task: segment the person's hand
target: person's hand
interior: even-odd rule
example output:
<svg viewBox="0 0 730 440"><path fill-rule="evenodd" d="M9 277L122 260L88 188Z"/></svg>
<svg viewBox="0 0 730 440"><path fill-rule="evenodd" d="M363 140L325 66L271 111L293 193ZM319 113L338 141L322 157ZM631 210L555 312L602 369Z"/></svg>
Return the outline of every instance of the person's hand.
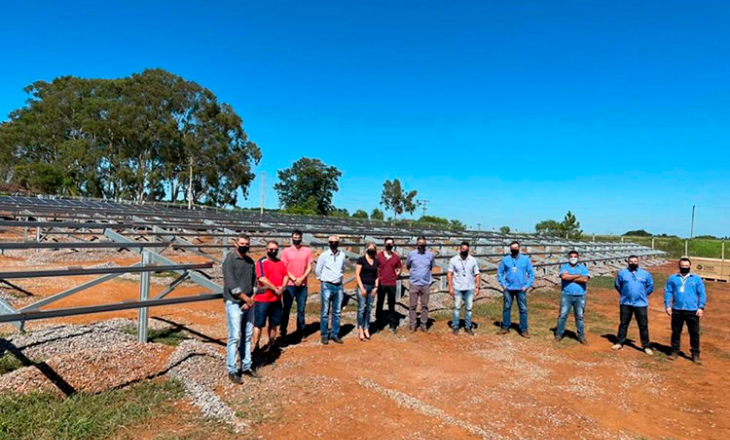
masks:
<svg viewBox="0 0 730 440"><path fill-rule="evenodd" d="M474 292L474 296L478 296L480 291L480 289L479 288L475 288Z"/></svg>
<svg viewBox="0 0 730 440"><path fill-rule="evenodd" d="M364 299L368 294L367 289L366 291L363 287L362 289L359 289L361 293L361 295Z"/></svg>
<svg viewBox="0 0 730 440"><path fill-rule="evenodd" d="M241 307L241 310L245 311L249 310L250 307L247 302L244 302Z"/></svg>
<svg viewBox="0 0 730 440"><path fill-rule="evenodd" d="M667 307L665 310L667 315L670 316L672 315L672 309L671 307Z"/></svg>
<svg viewBox="0 0 730 440"><path fill-rule="evenodd" d="M454 297L455 295L454 290L453 288L449 288L449 292L448 292L450 296Z"/></svg>
<svg viewBox="0 0 730 440"><path fill-rule="evenodd" d="M373 288L370 293L370 294L374 296L375 295L377 294L377 288Z"/></svg>
<svg viewBox="0 0 730 440"><path fill-rule="evenodd" d="M527 287L523 287L522 290L524 292L528 291L527 290Z"/></svg>
<svg viewBox="0 0 730 440"><path fill-rule="evenodd" d="M279 296L283 295L283 294L285 290L285 286L281 286L275 290L276 294Z"/></svg>
<svg viewBox="0 0 730 440"><path fill-rule="evenodd" d="M698 309L696 313L697 316L701 318L704 314L704 310L702 309Z"/></svg>

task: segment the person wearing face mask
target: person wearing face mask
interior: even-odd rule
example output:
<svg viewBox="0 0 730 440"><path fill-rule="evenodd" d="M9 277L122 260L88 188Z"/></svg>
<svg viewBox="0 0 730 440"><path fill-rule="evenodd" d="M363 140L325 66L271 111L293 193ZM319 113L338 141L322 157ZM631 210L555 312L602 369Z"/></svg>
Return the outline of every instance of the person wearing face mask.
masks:
<svg viewBox="0 0 730 440"><path fill-rule="evenodd" d="M452 323L453 334L458 334L460 319L460 310L463 302L465 309L465 332L469 335L473 335L472 322L472 312L473 300L479 294L481 275L477 260L473 256L469 255L470 244L466 241L461 243L459 254L452 257L449 262L447 276L449 294L454 298L454 307Z"/></svg>
<svg viewBox="0 0 730 440"><path fill-rule="evenodd" d="M307 278L311 271L313 260L312 253L310 248L302 245L302 232L296 229L292 234L292 245L284 250L282 254L281 260L286 267L289 279L289 283L283 296L283 307L280 330L281 339L285 339L287 336L290 312L295 299L296 301L296 311L297 315L295 341L300 342L306 335L304 334L305 326L305 308L308 294L307 283Z"/></svg>
<svg viewBox="0 0 730 440"><path fill-rule="evenodd" d="M534 270L530 260L527 256L521 255L519 242L514 241L509 245L510 251L510 255L505 256L500 263L498 269L498 279L500 284L504 289L503 312L503 319L501 328L499 334L503 335L509 333L511 322L511 310L515 297L518 304L520 319L519 327L521 336L529 339L528 326L527 290L531 288L534 281Z"/></svg>
<svg viewBox="0 0 730 440"><path fill-rule="evenodd" d="M386 296L388 303L388 319L391 331L397 334L398 318L395 311L396 288L397 280L401 273L402 267L400 256L393 251L394 245L394 238L385 238L384 245L385 250L377 254L378 268L378 287L376 309L376 328L381 329L385 327L385 322L383 314L383 307Z"/></svg>
<svg viewBox="0 0 730 440"><path fill-rule="evenodd" d="M697 275L690 273L691 267L691 262L687 257L679 260L679 273L670 276L667 280L665 287L665 308L667 315L671 316L671 344L672 350L670 356L671 361L677 359L679 353L681 334L685 322L689 333L692 359L696 364L701 364L700 355L700 320L703 316L706 302L706 292L703 280Z"/></svg>
<svg viewBox="0 0 730 440"><path fill-rule="evenodd" d="M247 236L242 236L237 239L234 251L229 253L223 263L223 270L224 286L223 291L228 331L226 351L226 365L229 379L234 383L241 384L243 375L250 377L256 377L252 367L251 347L254 329L256 274L253 259L248 256L250 241ZM237 365L237 358L240 354L241 369ZM241 343L241 336L242 330L244 334L243 343Z"/></svg>
<svg viewBox="0 0 730 440"><path fill-rule="evenodd" d="M275 347L278 328L280 324L282 309L282 296L288 283L288 277L286 266L278 257L279 243L273 240L267 242L267 255L256 263L256 273L260 288L265 289L265 291L256 295L257 307L256 305L253 341L254 347L258 348L261 332L268 320L268 341L263 350Z"/></svg>
<svg viewBox="0 0 730 440"><path fill-rule="evenodd" d="M654 289L654 283L651 274L646 270L639 268L639 258L635 255L628 257L628 268L622 270L617 274L614 285L620 296L620 323L616 343L611 349L618 350L622 349L626 338L628 327L633 316L635 315L639 330L642 348L647 355L653 355L653 351L650 346L648 323L648 298Z"/></svg>
<svg viewBox="0 0 730 440"><path fill-rule="evenodd" d="M420 318L420 328L424 333L428 333L428 307L430 291L430 287L432 280L432 270L434 263L434 256L432 252L426 249L426 240L424 236L420 236L417 240L417 249L409 253L407 258L406 265L409 270L409 324L411 332L415 332L419 327L417 321L417 311L419 301L421 305Z"/></svg>
<svg viewBox="0 0 730 440"><path fill-rule="evenodd" d="M366 243L366 254L357 259L355 270L355 274L358 287L356 292L356 296L358 301L358 328L360 341L370 340L370 318L372 305L372 301L377 292L378 286L378 264L376 247L374 243Z"/></svg>
<svg viewBox="0 0 730 440"><path fill-rule="evenodd" d="M588 269L584 264L579 264L579 254L576 250L572 250L568 255L568 262L561 266L559 271L562 287L560 310L555 335L555 341L558 342L562 339L565 329L566 321L571 309L574 311L576 327L579 342L584 345L588 345L585 332L584 319L584 313L586 305L586 291L590 276Z"/></svg>
<svg viewBox="0 0 730 440"><path fill-rule="evenodd" d="M343 342L339 335L340 329L341 308L344 296L343 281L347 259L345 252L339 249L339 239L338 235L331 235L328 240L329 249L323 252L318 258L315 270L316 275L322 285L320 294L321 304L320 324L321 336L321 343L327 345L330 339L336 343L342 344ZM328 329L330 311L332 324L330 333Z"/></svg>

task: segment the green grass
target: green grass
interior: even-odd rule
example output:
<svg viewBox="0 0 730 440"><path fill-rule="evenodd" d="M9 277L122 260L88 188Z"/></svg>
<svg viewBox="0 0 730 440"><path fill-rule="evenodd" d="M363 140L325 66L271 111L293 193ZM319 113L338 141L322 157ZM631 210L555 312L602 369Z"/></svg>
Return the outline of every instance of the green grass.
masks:
<svg viewBox="0 0 730 440"><path fill-rule="evenodd" d="M148 342L152 342L172 346L178 346L183 341L189 338L186 332L182 329L173 327L166 329L148 329ZM125 333L132 335L137 335L137 326L130 326L124 329Z"/></svg>
<svg viewBox="0 0 730 440"><path fill-rule="evenodd" d="M689 242L689 255L692 256L708 258L721 258L722 254L722 240L704 239L694 239ZM667 252L667 258L677 259L685 255L685 239L673 237L654 237L654 248ZM624 237L624 242L631 242L649 247L652 245L652 237L635 237ZM597 236L595 240L604 242L609 241L613 242L620 241L620 237L615 237ZM726 258L730 258L730 243L726 243Z"/></svg>
<svg viewBox="0 0 730 440"><path fill-rule="evenodd" d="M13 395L0 397L0 440L79 440L107 438L119 431L121 427L137 424L169 412L172 408L166 403L183 397L183 387L178 381L168 380L143 383L126 389L112 390L97 394L80 393L64 398L51 393L33 394L21 396Z"/></svg>
<svg viewBox="0 0 730 440"><path fill-rule="evenodd" d="M10 353L5 353L0 359L0 375L5 374L18 369L24 366L23 364L17 357Z"/></svg>

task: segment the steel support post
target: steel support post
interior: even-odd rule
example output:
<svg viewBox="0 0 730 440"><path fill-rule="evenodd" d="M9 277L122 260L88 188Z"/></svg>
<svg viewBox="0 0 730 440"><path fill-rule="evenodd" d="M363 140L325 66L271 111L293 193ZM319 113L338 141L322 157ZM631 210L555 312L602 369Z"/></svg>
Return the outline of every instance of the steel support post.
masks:
<svg viewBox="0 0 730 440"><path fill-rule="evenodd" d="M148 327L148 308L144 307L139 309L138 318L138 341L146 343L147 341ZM144 301L148 300L150 291L150 272L143 272L140 276L140 301ZM141 265L146 266L150 264L150 252L146 250L142 252Z"/></svg>

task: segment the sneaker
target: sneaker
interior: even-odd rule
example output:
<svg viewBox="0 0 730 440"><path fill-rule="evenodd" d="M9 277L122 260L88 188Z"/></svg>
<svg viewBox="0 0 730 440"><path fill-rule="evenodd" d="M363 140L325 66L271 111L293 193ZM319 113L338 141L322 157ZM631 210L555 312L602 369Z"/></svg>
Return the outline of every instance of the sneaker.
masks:
<svg viewBox="0 0 730 440"><path fill-rule="evenodd" d="M241 374L241 376L245 376L250 378L253 379L258 379L259 377L255 372L255 371L251 369L246 369L248 370L244 370Z"/></svg>
<svg viewBox="0 0 730 440"><path fill-rule="evenodd" d="M334 342L338 344L342 344L345 342L338 336L334 336L336 337L331 338L333 342Z"/></svg>
<svg viewBox="0 0 730 440"><path fill-rule="evenodd" d="M498 332L497 334L500 335L504 335L509 333L509 329L503 328L501 328Z"/></svg>
<svg viewBox="0 0 730 440"><path fill-rule="evenodd" d="M654 353L652 349L648 347L644 348L644 351L647 355L652 356Z"/></svg>
<svg viewBox="0 0 730 440"><path fill-rule="evenodd" d="M323 345L327 345L329 341L328 337L326 336L322 336L321 338L321 342Z"/></svg>
<svg viewBox="0 0 730 440"><path fill-rule="evenodd" d="M473 329L470 327L465 330L466 334L470 335L471 336L475 335L474 334Z"/></svg>
<svg viewBox="0 0 730 440"><path fill-rule="evenodd" d="M672 361L676 360L679 356L679 354L677 351L673 351L669 354L668 359Z"/></svg>
<svg viewBox="0 0 730 440"><path fill-rule="evenodd" d="M623 345L619 343L617 343L611 347L613 348L611 349L616 350L621 350L623 347Z"/></svg>
<svg viewBox="0 0 730 440"><path fill-rule="evenodd" d="M579 340L579 343L585 346L589 346L590 345L588 341L586 341L588 340L584 338Z"/></svg>
<svg viewBox="0 0 730 440"><path fill-rule="evenodd" d="M530 337L529 332L527 331L523 331L525 332L520 332L520 336L522 336L524 338L529 339Z"/></svg>
<svg viewBox="0 0 730 440"><path fill-rule="evenodd" d="M391 329L390 329L393 334L397 334L398 332L397 327L391 327Z"/></svg>
<svg viewBox="0 0 730 440"><path fill-rule="evenodd" d="M238 372L234 373L229 373L228 376L229 379L232 383L237 384L242 384L243 382L241 376Z"/></svg>
<svg viewBox="0 0 730 440"><path fill-rule="evenodd" d="M428 334L429 332L429 330L427 326L426 325L422 325L419 327L422 332Z"/></svg>
<svg viewBox="0 0 730 440"><path fill-rule="evenodd" d="M452 329L454 335L458 335L459 329L457 328L453 328L455 329Z"/></svg>
<svg viewBox="0 0 730 440"><path fill-rule="evenodd" d="M561 336L556 336L558 335L554 336L554 342L559 342L564 338Z"/></svg>
<svg viewBox="0 0 730 440"><path fill-rule="evenodd" d="M417 331L417 327L413 326L415 327L410 327L409 329L411 333L415 333Z"/></svg>
<svg viewBox="0 0 730 440"><path fill-rule="evenodd" d="M696 364L698 365L702 365L702 360L701 362L700 355L698 354L693 354L692 357L692 361Z"/></svg>

